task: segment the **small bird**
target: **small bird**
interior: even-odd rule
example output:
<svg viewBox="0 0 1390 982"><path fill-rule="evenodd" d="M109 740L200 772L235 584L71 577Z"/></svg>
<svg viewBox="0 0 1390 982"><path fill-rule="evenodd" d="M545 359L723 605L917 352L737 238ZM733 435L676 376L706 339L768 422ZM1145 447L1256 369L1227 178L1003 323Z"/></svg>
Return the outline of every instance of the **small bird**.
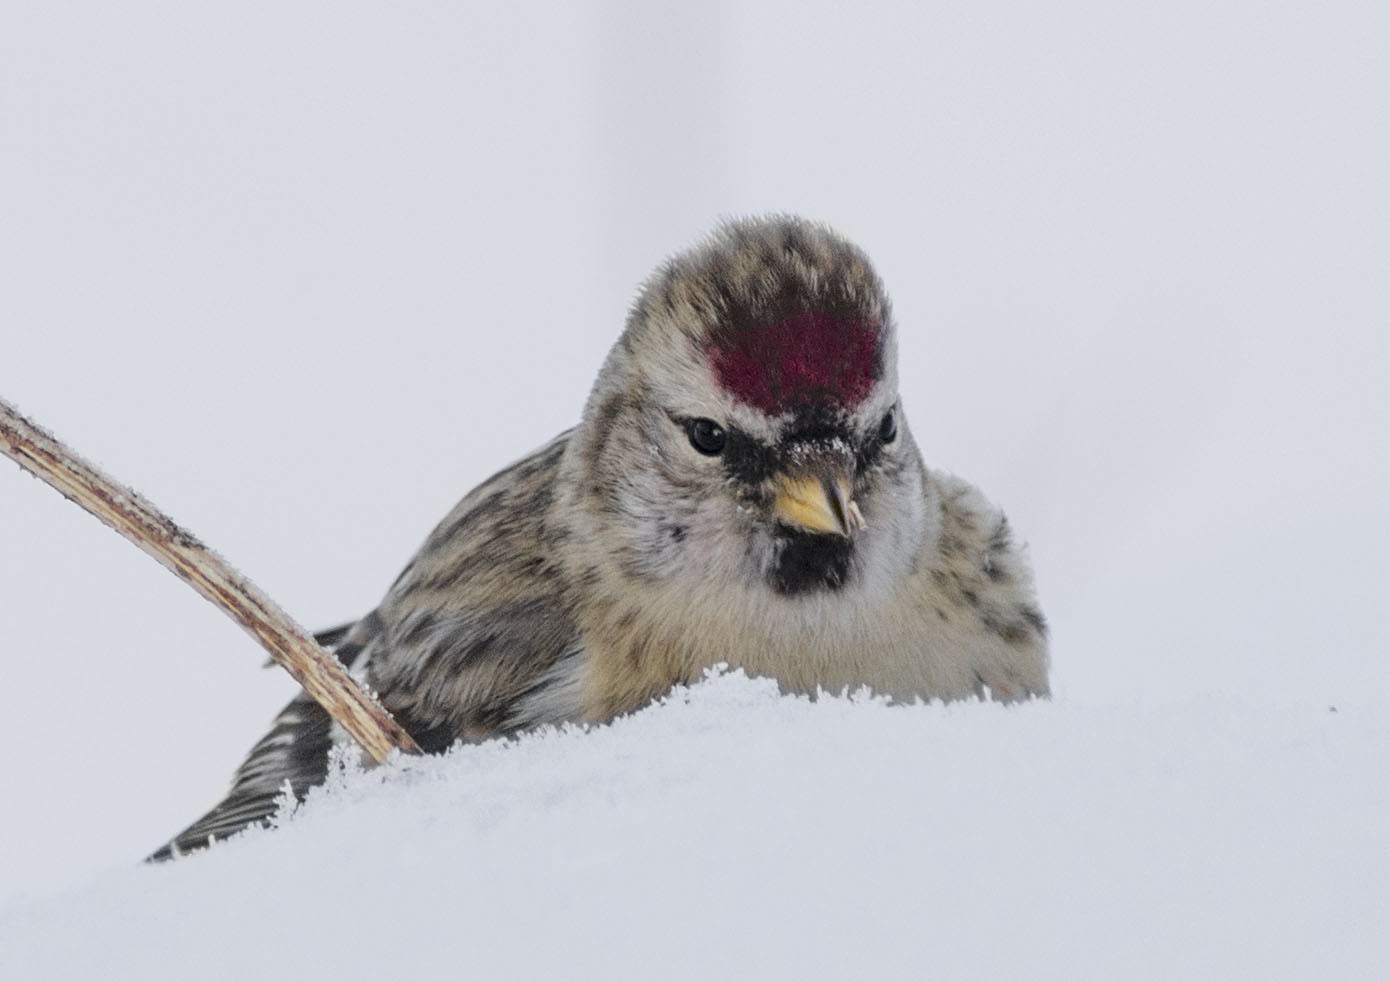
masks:
<svg viewBox="0 0 1390 982"><path fill-rule="evenodd" d="M639 708L719 662L777 680L784 692L809 694L864 686L897 701L978 696L1010 701L1049 694L1046 625L1034 595L1031 570L1003 515L966 482L925 467L899 402L894 319L881 283L863 252L824 225L786 215L732 221L656 270L645 283L595 383L579 424L470 491L434 530L373 613L320 637L428 752L569 720L599 723ZM158 860L206 846L272 816L286 784L299 798L326 777L330 747L344 738L323 709L301 692L248 755L221 802L150 858Z"/></svg>

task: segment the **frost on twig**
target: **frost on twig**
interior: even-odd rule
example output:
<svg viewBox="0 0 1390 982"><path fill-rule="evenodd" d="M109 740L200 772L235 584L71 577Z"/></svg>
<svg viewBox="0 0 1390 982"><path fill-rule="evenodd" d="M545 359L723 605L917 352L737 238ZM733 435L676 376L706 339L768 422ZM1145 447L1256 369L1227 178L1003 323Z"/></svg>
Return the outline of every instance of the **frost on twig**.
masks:
<svg viewBox="0 0 1390 982"><path fill-rule="evenodd" d="M250 581L232 569L223 559L130 489L116 483L0 399L0 451L142 549L186 582L250 633L376 761L384 761L393 750L419 752L416 744L382 706L349 676L341 664Z"/></svg>

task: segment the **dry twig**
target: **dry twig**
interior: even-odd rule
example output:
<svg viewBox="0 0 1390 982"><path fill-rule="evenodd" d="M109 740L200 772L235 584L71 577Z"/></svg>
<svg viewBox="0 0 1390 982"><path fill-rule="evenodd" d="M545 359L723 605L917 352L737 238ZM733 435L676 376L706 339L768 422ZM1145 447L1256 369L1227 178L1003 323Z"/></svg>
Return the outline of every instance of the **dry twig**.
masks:
<svg viewBox="0 0 1390 982"><path fill-rule="evenodd" d="M250 633L378 763L396 749L419 753L417 745L381 705L349 676L342 665L251 582L232 569L226 562L136 493L110 479L0 399L0 451L142 549L185 581Z"/></svg>

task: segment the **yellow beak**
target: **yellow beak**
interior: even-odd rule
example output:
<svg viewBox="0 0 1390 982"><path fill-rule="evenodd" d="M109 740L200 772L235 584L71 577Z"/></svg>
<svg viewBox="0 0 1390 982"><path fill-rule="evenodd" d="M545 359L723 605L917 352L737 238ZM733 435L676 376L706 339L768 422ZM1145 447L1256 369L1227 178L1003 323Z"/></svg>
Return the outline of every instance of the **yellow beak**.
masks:
<svg viewBox="0 0 1390 982"><path fill-rule="evenodd" d="M851 499L848 481L842 477L811 476L794 478L778 476L773 510L775 516L786 523L815 532L832 533L848 537L867 526L856 503Z"/></svg>

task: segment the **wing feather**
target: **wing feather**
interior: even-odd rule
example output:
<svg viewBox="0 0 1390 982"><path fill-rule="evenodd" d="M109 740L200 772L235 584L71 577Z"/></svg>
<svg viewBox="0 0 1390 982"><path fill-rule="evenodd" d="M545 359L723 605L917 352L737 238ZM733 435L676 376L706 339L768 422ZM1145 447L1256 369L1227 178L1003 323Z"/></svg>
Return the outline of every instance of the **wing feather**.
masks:
<svg viewBox="0 0 1390 982"><path fill-rule="evenodd" d="M398 579L379 608L361 620L316 635L359 678L365 678L396 717L426 751L441 751L460 739L479 739L573 716L578 710L579 688L575 681L583 662L567 584L552 561L554 548L545 523L559 462L569 435L565 434L493 477L466 496L432 533ZM210 811L149 857L154 862L204 847L272 817L287 785L297 799L324 780L336 730L329 715L303 692L286 706L237 770L226 796Z"/></svg>

